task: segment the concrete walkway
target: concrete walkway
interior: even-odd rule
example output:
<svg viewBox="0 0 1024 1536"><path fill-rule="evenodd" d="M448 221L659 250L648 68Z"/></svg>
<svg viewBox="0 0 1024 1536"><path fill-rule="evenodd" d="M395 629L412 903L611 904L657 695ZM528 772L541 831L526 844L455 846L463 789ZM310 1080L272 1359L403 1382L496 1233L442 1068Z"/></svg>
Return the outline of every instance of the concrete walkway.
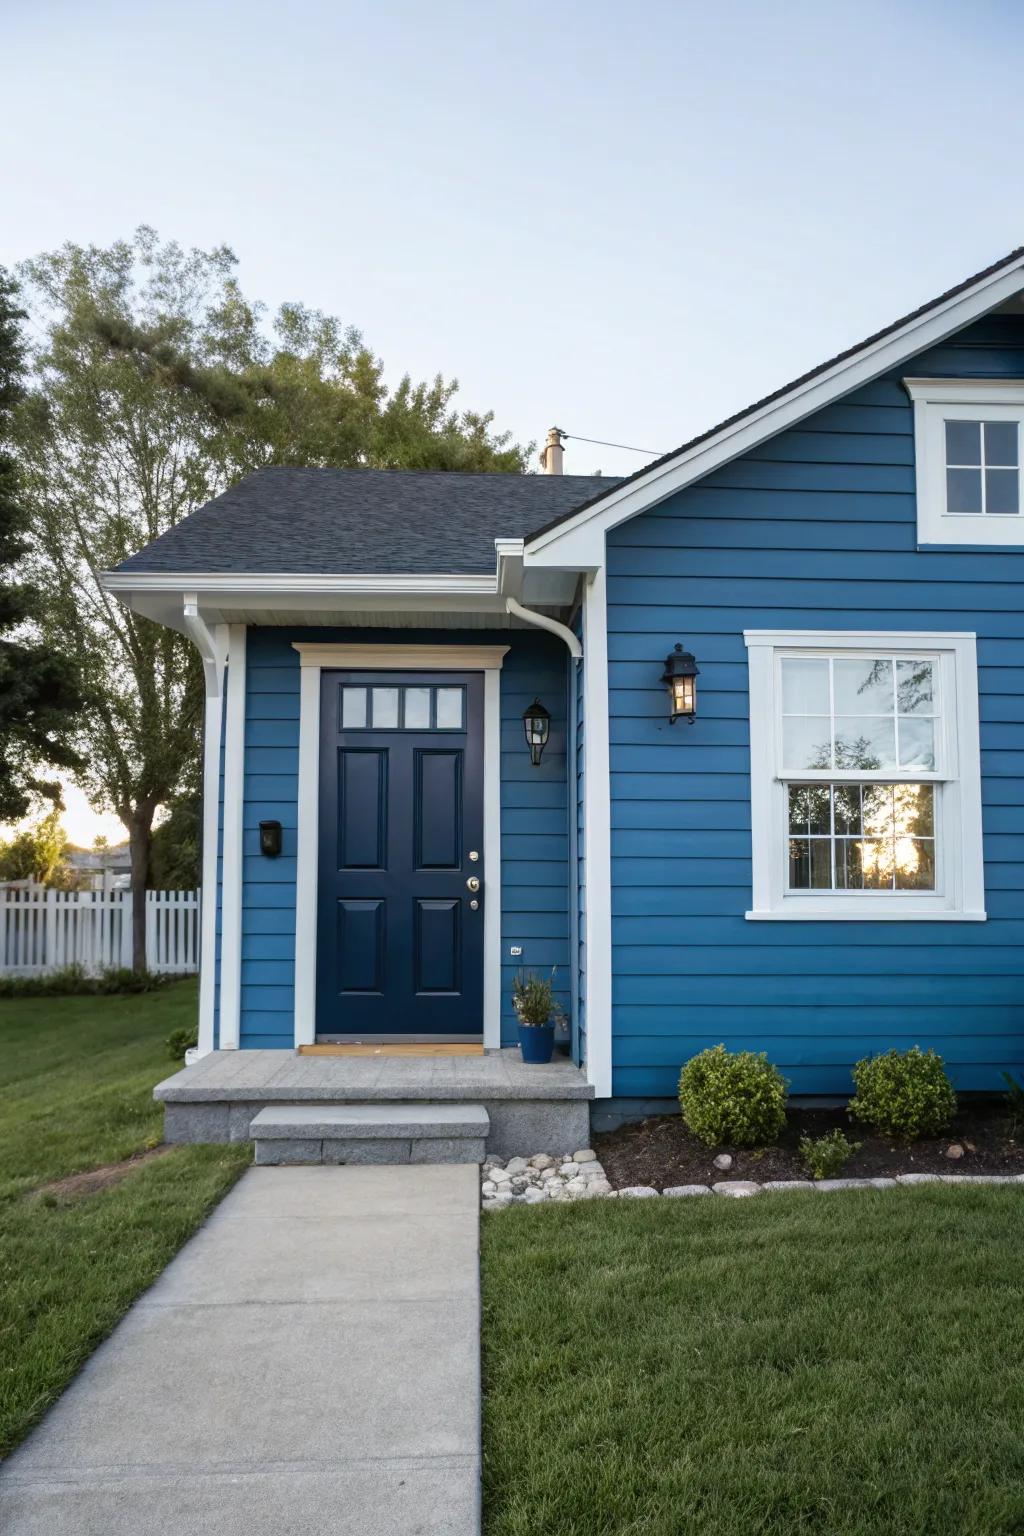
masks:
<svg viewBox="0 0 1024 1536"><path fill-rule="evenodd" d="M250 1170L94 1356L49 1415L0 1472L0 1532L12 1536L276 1536L476 1536L479 1531L479 1391L478 1168L428 1165L416 1167L282 1167Z"/></svg>

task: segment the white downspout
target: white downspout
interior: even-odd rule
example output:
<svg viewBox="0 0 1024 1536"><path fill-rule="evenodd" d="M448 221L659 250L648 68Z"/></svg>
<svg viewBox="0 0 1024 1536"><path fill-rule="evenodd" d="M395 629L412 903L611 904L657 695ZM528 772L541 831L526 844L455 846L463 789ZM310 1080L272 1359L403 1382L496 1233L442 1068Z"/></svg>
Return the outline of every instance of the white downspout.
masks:
<svg viewBox="0 0 1024 1536"><path fill-rule="evenodd" d="M571 1044L574 1055L579 1023L579 880L577 814L577 698L576 673L583 656L583 645L570 627L548 616L526 608L511 596L505 596L506 611L525 622L554 634L567 645L574 662L568 680L566 760L567 815L569 859L569 907L571 1020L573 1037Z"/></svg>
<svg viewBox="0 0 1024 1536"><path fill-rule="evenodd" d="M569 649L572 656L578 664L584 654L581 642L569 627L555 619L525 607L518 602L514 597L506 596L505 601L507 612L532 625L546 630L562 639Z"/></svg>

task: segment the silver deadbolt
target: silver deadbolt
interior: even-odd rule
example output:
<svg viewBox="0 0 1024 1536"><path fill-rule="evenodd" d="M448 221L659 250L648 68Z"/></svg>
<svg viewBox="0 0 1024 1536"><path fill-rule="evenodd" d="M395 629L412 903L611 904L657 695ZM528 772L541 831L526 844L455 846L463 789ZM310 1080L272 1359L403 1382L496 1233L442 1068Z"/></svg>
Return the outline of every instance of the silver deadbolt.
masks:
<svg viewBox="0 0 1024 1536"><path fill-rule="evenodd" d="M467 889L474 893L479 892L481 885L481 880L475 875L469 877L466 882Z"/></svg>
<svg viewBox="0 0 1024 1536"><path fill-rule="evenodd" d="M469 852L468 857L471 862L477 862L479 859L479 852L474 850Z"/></svg>
<svg viewBox="0 0 1024 1536"><path fill-rule="evenodd" d="M479 902L475 899L474 899L469 902L470 909L474 911L478 910L479 906Z"/></svg>

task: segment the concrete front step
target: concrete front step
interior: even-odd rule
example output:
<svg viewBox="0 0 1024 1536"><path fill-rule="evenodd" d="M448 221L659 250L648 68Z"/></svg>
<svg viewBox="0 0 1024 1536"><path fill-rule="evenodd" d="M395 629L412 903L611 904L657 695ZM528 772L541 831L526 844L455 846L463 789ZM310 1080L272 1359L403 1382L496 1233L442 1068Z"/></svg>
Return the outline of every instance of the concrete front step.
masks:
<svg viewBox="0 0 1024 1536"><path fill-rule="evenodd" d="M417 1102L356 1104L281 1105L264 1107L252 1120L250 1131L254 1144L257 1165L483 1163L490 1119L482 1104Z"/></svg>

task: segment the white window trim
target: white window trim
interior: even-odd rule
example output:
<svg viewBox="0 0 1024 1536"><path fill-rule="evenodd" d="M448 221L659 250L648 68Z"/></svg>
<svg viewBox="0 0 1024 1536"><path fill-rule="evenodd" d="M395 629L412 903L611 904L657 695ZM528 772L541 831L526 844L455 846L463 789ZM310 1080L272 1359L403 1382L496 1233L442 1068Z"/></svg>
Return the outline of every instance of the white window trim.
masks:
<svg viewBox="0 0 1024 1536"><path fill-rule="evenodd" d="M1024 447L1024 382L970 379L966 380L905 378L903 384L914 404L915 465L918 545L957 545L1003 547L1024 547L1024 464L1020 468L1021 511L1016 514L951 514L946 511L946 468L944 423L951 413L972 420L983 419L1016 421L1021 427L1021 443Z"/></svg>
<svg viewBox="0 0 1024 1536"><path fill-rule="evenodd" d="M484 676L484 869L489 897L484 906L483 1044L488 1050L501 1047L501 890L500 671L508 646L348 645L292 642L300 660L300 723L299 732L294 1045L314 1044L316 1036L316 996L320 727L321 669L428 671L447 670L482 671Z"/></svg>
<svg viewBox="0 0 1024 1536"><path fill-rule="evenodd" d="M975 634L859 631L751 631L744 631L749 670L753 901L747 920L985 921L976 640ZM833 653L870 650L911 657L934 654L940 660L945 735L938 832L942 865L941 888L933 893L794 893L786 891L786 824L784 782L778 774L778 707L777 662L780 652ZM938 774L915 774L915 780L937 780ZM856 776L842 773L829 776L837 780Z"/></svg>

